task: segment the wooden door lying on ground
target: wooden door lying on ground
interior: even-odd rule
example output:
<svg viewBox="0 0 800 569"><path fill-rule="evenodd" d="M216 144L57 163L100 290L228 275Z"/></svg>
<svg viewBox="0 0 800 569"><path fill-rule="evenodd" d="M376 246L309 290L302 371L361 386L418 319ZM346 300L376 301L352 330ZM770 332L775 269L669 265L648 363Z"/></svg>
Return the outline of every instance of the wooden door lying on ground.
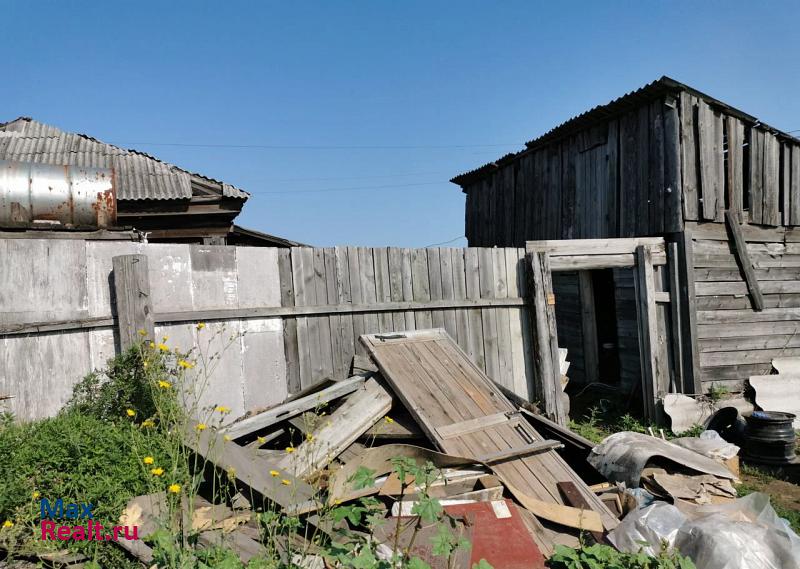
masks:
<svg viewBox="0 0 800 569"><path fill-rule="evenodd" d="M558 482L573 481L606 530L617 526L617 519L568 466L552 448L543 448L543 438L519 415L518 411L496 386L459 348L443 329L379 335L365 335L360 338L396 394L432 440L444 452L492 463L492 469L521 502L540 517L560 523L562 514L568 515L569 511L557 486Z"/></svg>

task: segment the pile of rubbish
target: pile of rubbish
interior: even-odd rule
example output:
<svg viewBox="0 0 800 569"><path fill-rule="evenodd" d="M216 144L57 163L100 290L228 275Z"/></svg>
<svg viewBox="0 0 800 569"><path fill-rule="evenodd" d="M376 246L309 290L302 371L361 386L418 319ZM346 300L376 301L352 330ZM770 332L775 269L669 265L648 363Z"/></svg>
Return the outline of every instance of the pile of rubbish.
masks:
<svg viewBox="0 0 800 569"><path fill-rule="evenodd" d="M468 569L483 559L496 569L542 567L557 545L606 544L625 551L659 551L664 541L695 560L698 569L800 567L800 540L776 514L762 494L736 498L738 448L711 432L673 441L631 432L616 433L597 445L536 413L533 407L487 377L442 329L361 336L364 352L354 358L350 378L310 386L276 407L240 419L221 428L188 432L184 442L203 463L233 479L238 493L225 503L213 504L198 496L186 525L200 532L200 544L225 542L245 561L262 553L261 531L254 511L266 504L301 521L290 539L303 544L286 550L314 551L308 535L319 531L337 540L336 528L351 521L330 522L322 513L330 507L351 504L369 495L377 499L386 522L371 535L388 558L393 554L390 543L408 549L434 567L445 567L431 553L431 534L423 524L410 544L394 533L418 518L414 506L423 494L422 482L410 477L399 479L397 461L435 467L433 480L425 480L424 494L438 499L448 517L471 546L456 553L449 566ZM156 494L134 498L123 515L125 524L139 524L141 538L156 529L155 522L165 503L165 496ZM151 564L154 554L143 541L123 544L137 558ZM322 556L302 560L304 566L326 567Z"/></svg>

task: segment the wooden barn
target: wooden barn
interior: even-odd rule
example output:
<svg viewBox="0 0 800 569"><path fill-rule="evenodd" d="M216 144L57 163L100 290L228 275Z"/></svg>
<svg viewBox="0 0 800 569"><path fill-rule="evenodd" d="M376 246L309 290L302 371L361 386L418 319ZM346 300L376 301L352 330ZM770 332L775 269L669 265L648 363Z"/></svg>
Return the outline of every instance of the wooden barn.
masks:
<svg viewBox="0 0 800 569"><path fill-rule="evenodd" d="M554 309L560 347L569 348L570 379L575 385L598 382L619 386L632 394L643 389L645 409L668 392L707 393L713 385L736 393L749 376L769 373L773 357L800 355L800 249L800 209L800 140L745 113L666 76L647 86L577 116L526 144L526 149L451 179L466 193L466 235L470 246L522 246L528 242L528 251L549 251L551 255L574 254L551 265ZM652 261L644 271L637 261Z"/></svg>

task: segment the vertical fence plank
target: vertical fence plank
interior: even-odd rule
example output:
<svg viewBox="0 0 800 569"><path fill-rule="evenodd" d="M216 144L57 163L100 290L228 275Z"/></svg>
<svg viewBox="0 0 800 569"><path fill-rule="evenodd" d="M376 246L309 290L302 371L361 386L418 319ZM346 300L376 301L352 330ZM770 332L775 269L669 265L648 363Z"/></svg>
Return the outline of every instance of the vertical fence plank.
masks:
<svg viewBox="0 0 800 569"><path fill-rule="evenodd" d="M510 388L521 397L528 398L528 393L525 366L524 342L522 333L521 318L524 313L524 307L509 309L509 333L512 382ZM518 255L518 250L514 248L507 248L501 251L505 257L507 298L521 298L518 275L520 265Z"/></svg>
<svg viewBox="0 0 800 569"><path fill-rule="evenodd" d="M482 321L481 309L467 309L469 324L469 345L470 349L468 353L475 364L483 370L486 371L486 364L484 355ZM480 299L480 286L479 273L478 248L470 247L465 250L465 268L466 290L467 299L472 300Z"/></svg>
<svg viewBox="0 0 800 569"><path fill-rule="evenodd" d="M375 277L374 260L371 248L363 247L358 247L359 263L359 269L361 280L361 289L362 299L364 304L375 304L377 300ZM379 333L378 317L376 313L368 313L364 315L364 325L367 334Z"/></svg>
<svg viewBox="0 0 800 569"><path fill-rule="evenodd" d="M350 362L346 354L351 353L343 344L342 321L342 314L331 314L328 319L329 325L333 378L342 379L348 376ZM323 248L327 304L338 304L339 300L338 291L336 263L336 256L334 248Z"/></svg>
<svg viewBox="0 0 800 569"><path fill-rule="evenodd" d="M486 374L495 381L500 381L500 359L498 347L497 314L496 309L481 309L482 314L484 351L486 366ZM478 250L480 294L480 299L494 299L495 291L494 265L492 249L488 248L482 248Z"/></svg>
<svg viewBox="0 0 800 569"><path fill-rule="evenodd" d="M297 393L301 388L297 336L297 318L284 318L283 323L284 352L286 361L287 389L289 394ZM283 248L278 250L278 264L282 307L295 307L293 279L290 249Z"/></svg>
<svg viewBox="0 0 800 569"><path fill-rule="evenodd" d="M451 249L451 256L453 279L453 298L456 300L467 300L466 289L465 260L464 262L465 249ZM455 313L457 336L457 340L461 348L474 362L474 351L471 346L468 313L466 309L458 309L454 311Z"/></svg>
<svg viewBox="0 0 800 569"><path fill-rule="evenodd" d="M352 304L349 267L348 260L347 249L342 247L334 248L337 297L339 304ZM350 358L356 353L357 345L360 345L358 338L354 333L354 326L353 315L343 313L340 317L341 343L343 352L344 364L349 374Z"/></svg>
<svg viewBox="0 0 800 569"><path fill-rule="evenodd" d="M314 380L319 380L332 377L334 373L333 357L332 350L330 316L321 316L316 318L320 359L316 367L318 376ZM325 262L324 249L316 248L313 251L313 263L314 269L313 276L317 305L324 305L329 303L327 287L327 280Z"/></svg>
<svg viewBox="0 0 800 569"><path fill-rule="evenodd" d="M425 249L413 249L411 252L411 272L413 287L413 301L424 302L431 300L429 279L427 254ZM432 315L430 311L418 311L415 315L416 325L417 329L427 329L432 327Z"/></svg>
<svg viewBox="0 0 800 569"><path fill-rule="evenodd" d="M452 264L452 248L442 248L440 251L440 266L442 297L445 300L452 300L455 298L454 293L454 288ZM455 310L444 310L444 326L449 335L458 343L458 333Z"/></svg>
<svg viewBox="0 0 800 569"><path fill-rule="evenodd" d="M744 126L739 119L728 116L727 121L728 149L728 207L734 214L738 222L741 223L743 219L743 190L744 186L743 159Z"/></svg>
<svg viewBox="0 0 800 569"><path fill-rule="evenodd" d="M391 302L391 286L389 272L388 248L375 248L373 251L375 274L376 300L378 304ZM395 330L393 322L393 313L387 312L380 312L378 316L379 332L389 332ZM401 328L396 330L403 330Z"/></svg>
<svg viewBox="0 0 800 569"><path fill-rule="evenodd" d="M428 257L428 272L430 292L430 297L432 301L442 300L442 281L441 272L440 249L436 248L431 248L426 250ZM444 314L442 310L436 310L431 313L432 319L432 326L435 328L444 328Z"/></svg>
<svg viewBox="0 0 800 569"><path fill-rule="evenodd" d="M694 116L695 112L695 106L691 96L686 92L681 92L679 103L680 113L681 147L681 160L683 192L683 214L686 220L699 220L698 184L695 128Z"/></svg>
<svg viewBox="0 0 800 569"><path fill-rule="evenodd" d="M148 269L148 261L146 255L123 255L113 257L112 261L116 302L117 319L120 344L122 351L139 344L145 337L153 341L155 337L153 315L153 310ZM144 337L139 333L140 329L145 332Z"/></svg>
<svg viewBox="0 0 800 569"><path fill-rule="evenodd" d="M656 396L657 376L663 364L661 360L657 342L658 334L658 323L655 299L655 285L652 261L652 252L650 246L638 246L636 253L635 286L637 301L637 316L639 327L639 339L642 374L642 389L645 414L646 419L652 421L656 419Z"/></svg>
<svg viewBox="0 0 800 569"><path fill-rule="evenodd" d="M308 386L312 383L311 355L310 351L309 330L309 317L296 318L297 324L297 340L299 359L299 373L301 388ZM307 305L306 287L303 248L291 248L291 262L293 278L295 306L303 306Z"/></svg>
<svg viewBox="0 0 800 569"><path fill-rule="evenodd" d="M360 266L360 260L358 248L350 246L347 250L348 268L349 274L351 301L354 304L364 304ZM355 354L366 356L366 350L359 340L360 336L366 333L365 315L361 314L352 314L355 346Z"/></svg>
<svg viewBox="0 0 800 569"><path fill-rule="evenodd" d="M403 275L402 271L403 257L402 249L392 247L388 249L389 276L391 299L394 302L399 302L404 300L403 287ZM393 313L393 328L398 331L405 330L410 330L414 326L409 326L406 321L407 315L413 320L413 313L409 311L407 312L397 312Z"/></svg>
<svg viewBox="0 0 800 569"><path fill-rule="evenodd" d="M501 384L510 389L514 389L513 364L510 325L510 309L500 307L496 311L497 319L498 354L499 364L499 380ZM491 250L493 257L494 287L494 297L500 299L508 299L508 288L505 249L497 248Z"/></svg>

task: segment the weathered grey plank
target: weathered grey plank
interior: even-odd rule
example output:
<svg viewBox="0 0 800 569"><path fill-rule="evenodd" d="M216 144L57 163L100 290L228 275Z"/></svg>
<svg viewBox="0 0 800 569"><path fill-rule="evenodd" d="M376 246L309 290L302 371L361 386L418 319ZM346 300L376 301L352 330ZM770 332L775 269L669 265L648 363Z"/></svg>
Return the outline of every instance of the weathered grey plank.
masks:
<svg viewBox="0 0 800 569"><path fill-rule="evenodd" d="M352 347L344 344L343 327L340 314L332 314L328 317L329 323L331 352L332 360L332 377L339 379L347 377L353 352ZM334 248L323 248L327 304L339 304L339 291L336 261L336 252Z"/></svg>
<svg viewBox="0 0 800 569"><path fill-rule="evenodd" d="M122 350L126 350L141 343L144 338L154 339L155 337L148 265L148 258L144 255L122 255L112 258L118 334Z"/></svg>
<svg viewBox="0 0 800 569"><path fill-rule="evenodd" d="M335 316L320 316L316 320L319 342L319 361L314 362L314 381L335 375L332 349L331 326L330 319ZM314 268L313 277L316 294L316 304L323 305L332 303L335 299L328 299L327 281L324 250L316 247L313 251L313 264Z"/></svg>
<svg viewBox="0 0 800 569"><path fill-rule="evenodd" d="M728 147L728 202L727 206L734 214L739 223L743 222L744 176L743 161L744 125L739 119L730 116L726 117L727 125Z"/></svg>
<svg viewBox="0 0 800 569"><path fill-rule="evenodd" d="M283 322L284 354L286 362L286 376L288 392L295 393L301 389L298 346L297 339L297 320L293 318L286 318ZM283 248L278 251L278 261L281 295L281 307L293 307L295 302L290 249Z"/></svg>
<svg viewBox="0 0 800 569"><path fill-rule="evenodd" d="M469 338L469 344L470 349L467 353L472 361L481 369L485 371L486 367L486 363L484 353L483 330L482 314L480 310L468 310ZM479 275L479 264L478 255L479 249L471 247L465 250L465 263L466 295L467 299L473 300L481 298L481 291Z"/></svg>
<svg viewBox="0 0 800 569"><path fill-rule="evenodd" d="M646 417L651 420L657 420L656 411L656 391L659 373L665 363L661 360L657 340L658 336L654 278L650 249L646 246L641 246L637 251L637 262L635 283L637 294L637 311L639 326L639 341L642 370L642 385L643 401Z"/></svg>
<svg viewBox="0 0 800 569"><path fill-rule="evenodd" d="M513 390L514 386L512 352L510 321L510 309L501 307L496 309L498 347L499 367L499 381L503 386ZM508 299L508 290L505 249L497 248L491 250L493 256L494 292L493 296L497 299Z"/></svg>
<svg viewBox="0 0 800 569"><path fill-rule="evenodd" d="M358 247L359 263L359 272L361 280L361 292L364 304L376 304L377 300L375 271L373 253L372 248L362 247ZM379 324L377 314L366 314L364 318L365 333L375 333L379 331Z"/></svg>
<svg viewBox="0 0 800 569"><path fill-rule="evenodd" d="M427 253L425 249L413 249L411 252L411 273L413 285L413 297L415 301L429 301L431 300ZM432 315L430 311L422 311L415 314L415 320L417 329L424 329L432 327Z"/></svg>
<svg viewBox="0 0 800 569"><path fill-rule="evenodd" d="M683 217L681 209L681 202L683 194L681 172L680 119L678 108L679 103L673 96L666 96L664 103L663 113L664 129L664 188L665 193L664 202L664 231L669 232L677 232L683 229ZM609 187L615 188L616 184Z"/></svg>
<svg viewBox="0 0 800 569"><path fill-rule="evenodd" d="M722 159L722 152L721 129L717 129L717 123L720 119L719 114L714 112L705 101L701 100L698 103L698 132L700 167L700 185L702 193L702 218L709 220L721 220L722 207L718 202L723 181L719 175L719 169L718 165Z"/></svg>
<svg viewBox="0 0 800 569"><path fill-rule="evenodd" d="M492 309L483 309L481 314L483 326L483 341L486 366L486 374L496 382L501 382L500 367L500 356L498 343L497 312ZM492 249L482 248L478 250L480 293L482 299L494 298L495 291L494 262Z"/></svg>
<svg viewBox="0 0 800 569"><path fill-rule="evenodd" d="M431 300L435 301L443 299L442 292L442 285L440 253L440 249L436 248L427 248L428 262L428 275ZM442 311L434 311L431 314L433 328L444 328L444 315Z"/></svg>
<svg viewBox="0 0 800 569"><path fill-rule="evenodd" d="M359 251L357 247L347 246L347 253L350 287L350 296L353 304L365 304L362 289L362 283ZM358 339L362 335L366 332L365 316L360 314L353 314L353 330L355 346L355 353L366 356L366 352Z"/></svg>
<svg viewBox="0 0 800 569"><path fill-rule="evenodd" d="M681 92L679 101L681 129L681 159L683 194L683 213L686 220L699 220L699 190L698 185L699 179L696 152L695 117L695 100L686 92Z"/></svg>
<svg viewBox="0 0 800 569"><path fill-rule="evenodd" d="M732 234L734 247L742 268L754 309L758 311L763 310L764 304L761 290L755 272L753 265L750 259L746 243L738 222L732 212L726 211L725 217L728 227ZM797 291L800 292L800 287Z"/></svg>
<svg viewBox="0 0 800 569"><path fill-rule="evenodd" d="M379 304L391 302L391 285L389 271L388 248L373 248L373 255L375 270L376 302ZM379 328L381 332L386 332L395 330L393 322L393 314L389 313L379 313L378 318Z"/></svg>
<svg viewBox="0 0 800 569"><path fill-rule="evenodd" d="M780 211L779 187L780 175L779 171L780 157L780 145L775 135L771 133L764 133L763 189L763 208L762 212L764 225L779 226L781 222Z"/></svg>
<svg viewBox="0 0 800 569"><path fill-rule="evenodd" d="M765 143L764 132L756 128L749 129L749 144L748 149L750 168L750 222L757 224L763 223L763 194L764 196L763 179L764 149Z"/></svg>
<svg viewBox="0 0 800 569"><path fill-rule="evenodd" d="M443 300L453 300L455 297L453 277L452 258L452 249L448 248L440 249L440 266L442 297ZM451 337L458 342L458 332L456 320L456 314L454 310L443 310L444 322L444 328Z"/></svg>

